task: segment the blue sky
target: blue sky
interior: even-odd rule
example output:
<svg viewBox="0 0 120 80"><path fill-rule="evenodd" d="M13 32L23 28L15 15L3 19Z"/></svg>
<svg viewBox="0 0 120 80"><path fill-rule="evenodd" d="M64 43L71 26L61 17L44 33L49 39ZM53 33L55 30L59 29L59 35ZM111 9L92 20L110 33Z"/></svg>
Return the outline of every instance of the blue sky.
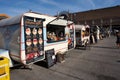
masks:
<svg viewBox="0 0 120 80"><path fill-rule="evenodd" d="M69 9L69 12L77 12L91 10L102 8L109 7L113 6L120 5L120 0L0 0L0 13L4 13L10 16L15 16L21 14L30 10L31 10L35 12L46 14L51 15L55 15L60 12L63 11L68 11Z"/></svg>

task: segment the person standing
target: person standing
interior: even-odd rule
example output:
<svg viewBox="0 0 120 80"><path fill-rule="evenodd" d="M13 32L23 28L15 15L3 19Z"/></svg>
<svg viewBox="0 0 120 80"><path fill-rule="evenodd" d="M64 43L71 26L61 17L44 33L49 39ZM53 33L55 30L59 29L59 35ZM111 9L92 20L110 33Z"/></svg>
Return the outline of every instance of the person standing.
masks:
<svg viewBox="0 0 120 80"><path fill-rule="evenodd" d="M116 43L118 47L119 49L120 47L120 32L119 30L116 34L117 40L116 39Z"/></svg>

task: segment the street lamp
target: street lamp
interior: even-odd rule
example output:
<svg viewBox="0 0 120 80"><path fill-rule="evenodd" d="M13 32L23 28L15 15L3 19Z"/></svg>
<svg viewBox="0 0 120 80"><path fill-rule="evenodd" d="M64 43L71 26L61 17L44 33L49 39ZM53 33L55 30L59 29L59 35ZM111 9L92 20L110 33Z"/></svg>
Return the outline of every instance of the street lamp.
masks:
<svg viewBox="0 0 120 80"><path fill-rule="evenodd" d="M76 23L76 13L73 14L74 19L74 23Z"/></svg>

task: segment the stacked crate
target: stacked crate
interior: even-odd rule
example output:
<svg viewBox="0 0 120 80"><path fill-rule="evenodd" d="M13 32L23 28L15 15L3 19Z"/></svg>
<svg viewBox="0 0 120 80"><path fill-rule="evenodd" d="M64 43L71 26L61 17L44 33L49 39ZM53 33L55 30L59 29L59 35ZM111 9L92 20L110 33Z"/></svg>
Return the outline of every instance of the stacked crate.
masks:
<svg viewBox="0 0 120 80"><path fill-rule="evenodd" d="M9 59L4 57L0 57L0 80L10 80L10 76L9 67Z"/></svg>

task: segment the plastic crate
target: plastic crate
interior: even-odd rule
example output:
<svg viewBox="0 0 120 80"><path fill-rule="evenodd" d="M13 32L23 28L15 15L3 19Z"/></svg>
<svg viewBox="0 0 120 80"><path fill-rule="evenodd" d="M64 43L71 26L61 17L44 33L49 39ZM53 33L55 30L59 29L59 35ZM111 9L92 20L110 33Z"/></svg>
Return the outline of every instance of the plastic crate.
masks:
<svg viewBox="0 0 120 80"><path fill-rule="evenodd" d="M50 49L50 50L45 51L45 57L47 65L47 68L49 68L55 64L56 62L56 58L54 52L55 52L54 49Z"/></svg>
<svg viewBox="0 0 120 80"><path fill-rule="evenodd" d="M10 80L10 76L9 65L9 59L4 57L0 57L0 80Z"/></svg>

